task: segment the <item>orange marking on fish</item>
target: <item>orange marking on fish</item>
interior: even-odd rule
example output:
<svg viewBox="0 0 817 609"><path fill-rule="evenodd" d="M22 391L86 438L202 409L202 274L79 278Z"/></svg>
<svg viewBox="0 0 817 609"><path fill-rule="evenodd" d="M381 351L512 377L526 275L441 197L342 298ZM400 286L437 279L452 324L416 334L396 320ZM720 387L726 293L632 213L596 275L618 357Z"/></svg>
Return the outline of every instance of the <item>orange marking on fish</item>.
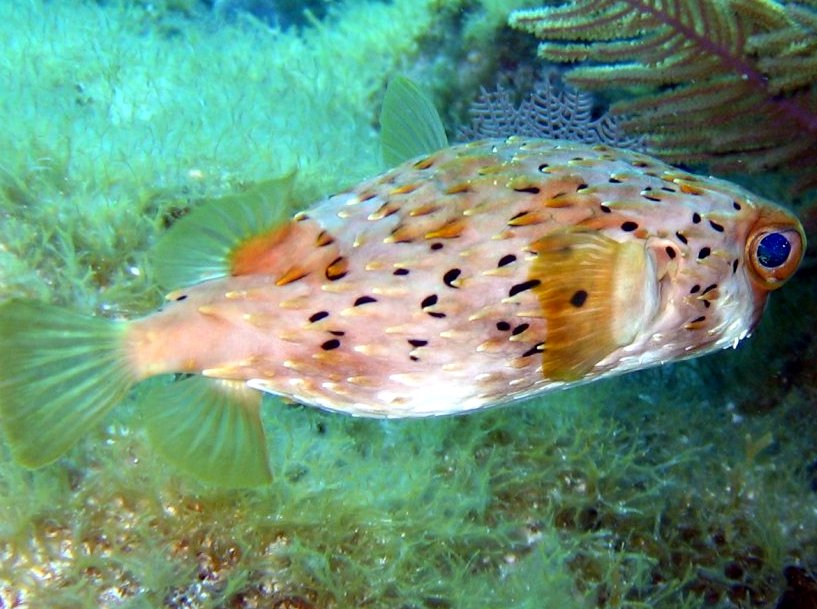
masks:
<svg viewBox="0 0 817 609"><path fill-rule="evenodd" d="M275 282L277 286L283 286L294 282L305 277L309 274L309 271L301 267L295 266L291 267L281 276Z"/></svg>
<svg viewBox="0 0 817 609"><path fill-rule="evenodd" d="M391 190L390 195L403 195L408 194L414 191L420 187L421 183L415 182L417 183L408 183L398 187Z"/></svg>
<svg viewBox="0 0 817 609"><path fill-rule="evenodd" d="M466 193L470 191L470 185L467 183L459 183L448 187L444 192L445 195L449 195L460 194Z"/></svg>
<svg viewBox="0 0 817 609"><path fill-rule="evenodd" d="M457 218L446 221L442 226L432 231L428 232L424 235L425 240L436 239L450 239L459 237L465 229L465 221L460 218Z"/></svg>
<svg viewBox="0 0 817 609"><path fill-rule="evenodd" d="M426 203L410 210L409 216L413 217L417 217L426 215L431 214L439 210L440 206L434 203Z"/></svg>
<svg viewBox="0 0 817 609"><path fill-rule="evenodd" d="M291 240L296 233L300 232L302 224L288 223L260 235L248 239L239 245L230 255L230 262L231 274L236 276L269 272L274 272L280 265L277 255L279 246Z"/></svg>

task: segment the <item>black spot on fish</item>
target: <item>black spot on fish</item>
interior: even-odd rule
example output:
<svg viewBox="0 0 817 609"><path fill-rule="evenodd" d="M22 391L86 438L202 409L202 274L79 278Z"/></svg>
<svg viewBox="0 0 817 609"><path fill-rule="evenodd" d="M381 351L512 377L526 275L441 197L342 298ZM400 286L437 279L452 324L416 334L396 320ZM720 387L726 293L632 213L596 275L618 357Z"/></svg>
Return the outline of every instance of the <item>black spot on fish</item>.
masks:
<svg viewBox="0 0 817 609"><path fill-rule="evenodd" d="M508 254L501 257L499 261L497 267L500 268L504 266L508 265L516 261L516 256L512 254Z"/></svg>
<svg viewBox="0 0 817 609"><path fill-rule="evenodd" d="M445 318L447 314L440 312L432 311L428 311L427 314L432 317L435 318Z"/></svg>
<svg viewBox="0 0 817 609"><path fill-rule="evenodd" d="M410 360L415 362L418 361L419 361L419 357L418 357L415 355L410 355Z"/></svg>
<svg viewBox="0 0 817 609"><path fill-rule="evenodd" d="M733 208L738 211L742 209L741 205L736 201L733 201Z"/></svg>
<svg viewBox="0 0 817 609"><path fill-rule="evenodd" d="M441 249L445 246L441 243L437 242L430 244L430 249L434 251L436 251Z"/></svg>
<svg viewBox="0 0 817 609"><path fill-rule="evenodd" d="M709 223L712 228L716 231L721 233L725 231L724 226L723 226L711 220L710 219Z"/></svg>
<svg viewBox="0 0 817 609"><path fill-rule="evenodd" d="M187 294L183 294L181 295L180 295L174 299L176 302L180 302L185 300L189 297L188 296Z"/></svg>
<svg viewBox="0 0 817 609"><path fill-rule="evenodd" d="M634 231L638 228L638 224L634 222L630 221L625 221L625 222L621 224L621 229L626 232L630 232Z"/></svg>
<svg viewBox="0 0 817 609"><path fill-rule="evenodd" d="M680 232L676 232L675 234L679 241L684 244L686 245L688 242L687 238Z"/></svg>
<svg viewBox="0 0 817 609"><path fill-rule="evenodd" d="M674 259L676 256L676 252L674 248L670 246L666 246L665 250L667 254L670 259Z"/></svg>
<svg viewBox="0 0 817 609"><path fill-rule="evenodd" d="M335 338L328 340L321 344L321 349L328 351L336 349L340 347L340 341Z"/></svg>
<svg viewBox="0 0 817 609"><path fill-rule="evenodd" d="M623 181L614 177L610 177L608 180L609 183L617 184L622 182Z"/></svg>
<svg viewBox="0 0 817 609"><path fill-rule="evenodd" d="M529 211L521 211L510 218L508 222L509 225L513 225L513 222L518 219L523 217L526 215L528 215Z"/></svg>
<svg viewBox="0 0 817 609"><path fill-rule="evenodd" d="M690 294L694 294L700 291L700 289L701 289L699 284L694 284L690 290Z"/></svg>
<svg viewBox="0 0 817 609"><path fill-rule="evenodd" d="M437 295L431 295L424 298L421 302L421 308L425 308L433 306L439 301Z"/></svg>
<svg viewBox="0 0 817 609"><path fill-rule="evenodd" d="M697 224L701 222L701 217L699 213L695 212L694 211L692 218L692 222L695 224Z"/></svg>
<svg viewBox="0 0 817 609"><path fill-rule="evenodd" d="M738 268L739 262L736 258L733 262L732 267L733 274L737 272Z"/></svg>
<svg viewBox="0 0 817 609"><path fill-rule="evenodd" d="M513 188L514 191L519 193L534 194L540 194L540 188L535 186L525 186L527 187Z"/></svg>
<svg viewBox="0 0 817 609"><path fill-rule="evenodd" d="M691 321L690 323L699 323L705 321L706 317L704 316L699 316Z"/></svg>
<svg viewBox="0 0 817 609"><path fill-rule="evenodd" d="M711 254L711 250L710 248L705 246L699 251L697 258L700 260L702 260L706 258Z"/></svg>
<svg viewBox="0 0 817 609"><path fill-rule="evenodd" d="M408 269L402 268L397 268L393 273L393 275L399 276L403 276L408 275L410 271Z"/></svg>
<svg viewBox="0 0 817 609"><path fill-rule="evenodd" d="M524 332L530 327L528 323L523 323L515 327L511 333L514 337Z"/></svg>
<svg viewBox="0 0 817 609"><path fill-rule="evenodd" d="M453 283L461 274L461 270L457 268L448 270L444 275L443 280L444 284L449 287L454 289L458 289L457 286L454 286Z"/></svg>
<svg viewBox="0 0 817 609"><path fill-rule="evenodd" d="M366 295L365 295L356 299L353 306L358 307L356 306L361 306L367 304L377 302L376 298Z"/></svg>
<svg viewBox="0 0 817 609"><path fill-rule="evenodd" d="M326 311L319 311L310 316L309 319L310 322L314 323L329 316L329 313Z"/></svg>
<svg viewBox="0 0 817 609"><path fill-rule="evenodd" d="M673 193L677 192L678 191L674 188L666 186L662 186L661 189L662 190Z"/></svg>
<svg viewBox="0 0 817 609"><path fill-rule="evenodd" d="M547 163L543 163L538 166L538 171L541 172L545 172L546 170L549 166Z"/></svg>
<svg viewBox="0 0 817 609"><path fill-rule="evenodd" d="M584 183L582 183L577 186L576 191L577 193L582 191L588 189L588 184Z"/></svg>
<svg viewBox="0 0 817 609"><path fill-rule="evenodd" d="M717 284L712 284L708 286L701 292L702 295L706 294L711 291L717 288Z"/></svg>
<svg viewBox="0 0 817 609"><path fill-rule="evenodd" d="M334 336L341 337L345 335L345 331L335 330L330 330L329 333Z"/></svg>
<svg viewBox="0 0 817 609"><path fill-rule="evenodd" d="M654 202L661 202L661 198L655 195L646 194L642 194L642 197L647 200Z"/></svg>
<svg viewBox="0 0 817 609"><path fill-rule="evenodd" d="M542 352L544 349L544 342L540 342L530 348L522 354L522 357L527 357L535 355Z"/></svg>
<svg viewBox="0 0 817 609"><path fill-rule="evenodd" d="M500 321L496 323L496 326L497 330L505 332L511 329L511 324L506 321Z"/></svg>
<svg viewBox="0 0 817 609"><path fill-rule="evenodd" d="M408 343L412 346L417 348L420 347L426 346L429 342L427 340L419 339L408 339Z"/></svg>
<svg viewBox="0 0 817 609"><path fill-rule="evenodd" d="M588 291L581 289L583 290L577 290L571 297L569 302L573 306L577 308L582 307L585 303L588 297Z"/></svg>
<svg viewBox="0 0 817 609"><path fill-rule="evenodd" d="M538 286L541 284L541 281L537 279L532 279L512 286L509 291L509 297L512 297L524 291L529 290Z"/></svg>
<svg viewBox="0 0 817 609"><path fill-rule="evenodd" d="M600 204L600 208L603 213L608 213L606 214L612 213L612 211L608 206L604 204Z"/></svg>

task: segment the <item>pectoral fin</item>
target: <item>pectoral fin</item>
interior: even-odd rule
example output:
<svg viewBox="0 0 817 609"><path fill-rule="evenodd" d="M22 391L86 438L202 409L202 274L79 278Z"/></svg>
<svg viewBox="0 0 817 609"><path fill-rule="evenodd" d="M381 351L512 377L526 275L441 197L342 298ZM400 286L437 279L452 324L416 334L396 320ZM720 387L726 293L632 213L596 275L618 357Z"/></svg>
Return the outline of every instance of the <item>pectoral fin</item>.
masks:
<svg viewBox="0 0 817 609"><path fill-rule="evenodd" d="M543 375L551 380L572 381L581 379L600 361L615 350L631 342L655 305L654 279L650 275L652 263L641 241L620 242L596 232L567 231L545 237L535 242L531 249L537 254L532 266L531 277L541 281L535 290L547 321L547 331L543 353Z"/></svg>

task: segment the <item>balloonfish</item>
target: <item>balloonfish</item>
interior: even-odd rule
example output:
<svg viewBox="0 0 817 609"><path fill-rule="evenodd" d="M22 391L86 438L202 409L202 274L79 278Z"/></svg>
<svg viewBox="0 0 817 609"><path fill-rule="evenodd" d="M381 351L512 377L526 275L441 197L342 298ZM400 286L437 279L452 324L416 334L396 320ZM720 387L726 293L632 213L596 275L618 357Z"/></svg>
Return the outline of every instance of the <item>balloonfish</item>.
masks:
<svg viewBox="0 0 817 609"><path fill-rule="evenodd" d="M725 181L693 175L642 154L606 146L515 137L446 146L428 108L396 126L384 115L385 146L398 156L421 151L385 173L305 209L288 221L274 224L291 179L283 178L262 194L235 195L200 207L178 221L157 246L157 272L162 282L176 285L160 312L129 321L87 317L45 304L12 300L0 307L0 418L16 460L32 468L55 461L139 381L155 375L178 373L173 381L157 383L140 397L148 434L156 450L189 473L224 486L257 485L271 478L259 406L264 392L333 411L370 417L411 417L462 413L737 345L758 324L768 295L794 274L804 253L805 237L799 221L784 209Z"/></svg>

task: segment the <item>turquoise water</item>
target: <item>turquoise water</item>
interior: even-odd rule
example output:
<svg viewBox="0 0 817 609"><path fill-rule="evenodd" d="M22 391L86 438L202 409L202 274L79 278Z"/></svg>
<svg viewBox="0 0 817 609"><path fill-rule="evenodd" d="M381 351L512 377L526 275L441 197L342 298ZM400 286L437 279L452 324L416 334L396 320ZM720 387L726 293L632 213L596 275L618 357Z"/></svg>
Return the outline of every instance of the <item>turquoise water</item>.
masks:
<svg viewBox="0 0 817 609"><path fill-rule="evenodd" d="M755 336L731 351L471 416L407 422L359 420L268 400L263 410L275 480L268 487L247 491L218 491L176 472L152 453L136 406L142 387L62 460L33 472L15 465L4 445L0 459L0 607L460 608L477 607L806 607L815 597L817 487L813 319L815 304L813 265L807 265L773 299ZM381 170L376 119L386 82L396 73L407 73L431 92L452 134L465 127L470 99L498 82L524 98L541 72L534 37L503 27L508 13L523 3L410 0L322 3L250 2L47 2L19 0L0 3L0 124L0 297L41 299L108 316L145 314L161 303L147 253L172 221L203 199L243 190L297 167L298 198L311 201ZM814 190L789 195L787 175L764 173L737 177L809 218ZM598 94L596 113L613 99Z"/></svg>

